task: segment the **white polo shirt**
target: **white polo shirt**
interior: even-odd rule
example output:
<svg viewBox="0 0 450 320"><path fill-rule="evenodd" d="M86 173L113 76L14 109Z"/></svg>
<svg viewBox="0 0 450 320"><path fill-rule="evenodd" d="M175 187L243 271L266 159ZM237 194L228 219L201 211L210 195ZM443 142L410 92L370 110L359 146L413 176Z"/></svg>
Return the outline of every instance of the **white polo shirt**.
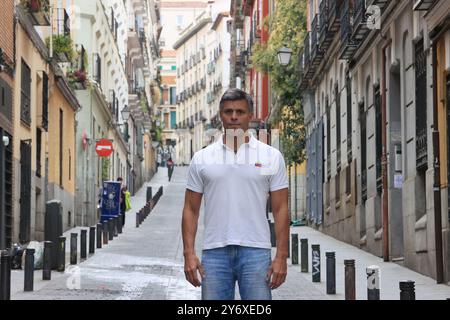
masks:
<svg viewBox="0 0 450 320"><path fill-rule="evenodd" d="M266 204L269 191L273 192L288 187L285 164L282 154L277 149L259 141L252 134L249 142L242 144L236 153L223 143L222 137L215 143L195 153L189 168L187 188L195 192L203 194L204 202L204 227L203 250L222 247L229 245L237 245L262 248L271 248L269 225L266 216Z"/></svg>

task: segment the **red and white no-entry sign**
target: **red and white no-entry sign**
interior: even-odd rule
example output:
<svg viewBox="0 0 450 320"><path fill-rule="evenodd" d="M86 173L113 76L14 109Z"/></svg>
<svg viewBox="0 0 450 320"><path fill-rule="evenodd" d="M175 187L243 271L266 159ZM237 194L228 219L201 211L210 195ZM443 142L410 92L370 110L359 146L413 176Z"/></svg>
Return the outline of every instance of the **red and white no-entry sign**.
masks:
<svg viewBox="0 0 450 320"><path fill-rule="evenodd" d="M97 154L101 157L106 157L110 155L113 151L113 145L111 141L106 139L102 139L97 142L96 147L95 149Z"/></svg>

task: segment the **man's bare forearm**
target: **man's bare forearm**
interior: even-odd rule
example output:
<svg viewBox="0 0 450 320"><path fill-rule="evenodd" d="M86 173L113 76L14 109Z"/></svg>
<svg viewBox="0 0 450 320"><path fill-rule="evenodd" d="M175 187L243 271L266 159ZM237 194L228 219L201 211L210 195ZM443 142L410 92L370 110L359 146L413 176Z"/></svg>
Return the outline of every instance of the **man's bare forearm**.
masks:
<svg viewBox="0 0 450 320"><path fill-rule="evenodd" d="M286 259L288 256L289 231L290 225L290 221L288 216L288 212L287 208L280 208L278 211L273 213L275 225L276 243L277 250L276 251L276 257Z"/></svg>
<svg viewBox="0 0 450 320"><path fill-rule="evenodd" d="M183 251L185 256L195 253L195 239L197 231L199 214L194 212L190 209L183 209L182 225L182 229L183 245L184 246Z"/></svg>

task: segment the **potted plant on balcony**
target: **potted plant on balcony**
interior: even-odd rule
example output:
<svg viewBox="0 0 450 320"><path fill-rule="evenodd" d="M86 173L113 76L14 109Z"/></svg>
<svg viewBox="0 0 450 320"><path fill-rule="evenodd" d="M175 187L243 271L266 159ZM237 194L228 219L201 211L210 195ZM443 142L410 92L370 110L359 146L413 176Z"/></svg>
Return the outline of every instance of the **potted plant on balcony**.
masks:
<svg viewBox="0 0 450 320"><path fill-rule="evenodd" d="M64 35L53 35L53 54L58 57L59 62L69 62L73 61L74 55L75 55L73 47L73 41L70 36ZM50 47L50 38L49 36L46 40L47 47Z"/></svg>
<svg viewBox="0 0 450 320"><path fill-rule="evenodd" d="M27 2L27 6L31 13L32 12L37 12L41 11L42 5L42 0L28 0Z"/></svg>
<svg viewBox="0 0 450 320"><path fill-rule="evenodd" d="M67 76L69 83L70 86L74 89L81 90L86 89L87 76L87 72L84 70L80 70L82 69L76 70L72 69L68 71Z"/></svg>

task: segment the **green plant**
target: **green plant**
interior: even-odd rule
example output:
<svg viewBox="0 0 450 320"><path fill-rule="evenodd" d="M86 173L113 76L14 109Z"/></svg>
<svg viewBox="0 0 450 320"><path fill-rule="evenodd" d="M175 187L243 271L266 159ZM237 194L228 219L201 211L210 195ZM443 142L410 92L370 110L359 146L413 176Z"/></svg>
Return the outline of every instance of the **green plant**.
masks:
<svg viewBox="0 0 450 320"><path fill-rule="evenodd" d="M109 180L109 173L110 165L110 161L108 157L102 157L102 181L106 181Z"/></svg>
<svg viewBox="0 0 450 320"><path fill-rule="evenodd" d="M71 36L61 35L54 35L52 36L53 40L53 53L56 54L65 53L69 61L73 61L75 54L75 53L73 49L73 40L69 37ZM46 38L46 43L47 47L50 47L50 37Z"/></svg>
<svg viewBox="0 0 450 320"><path fill-rule="evenodd" d="M287 164L291 164L295 162L302 162L304 158L305 136L306 135L303 116L302 103L297 87L300 80L300 76L298 70L298 57L306 30L306 1L291 0L277 1L277 9L274 15L268 17L264 20L263 27L266 30L270 30L270 38L266 44L255 44L252 50L252 64L258 71L269 74L272 87L277 97L278 113L273 116L273 125L280 123L282 128L281 137L282 146ZM283 46L288 46L292 51L292 55L290 65L283 66L278 63L277 52Z"/></svg>

